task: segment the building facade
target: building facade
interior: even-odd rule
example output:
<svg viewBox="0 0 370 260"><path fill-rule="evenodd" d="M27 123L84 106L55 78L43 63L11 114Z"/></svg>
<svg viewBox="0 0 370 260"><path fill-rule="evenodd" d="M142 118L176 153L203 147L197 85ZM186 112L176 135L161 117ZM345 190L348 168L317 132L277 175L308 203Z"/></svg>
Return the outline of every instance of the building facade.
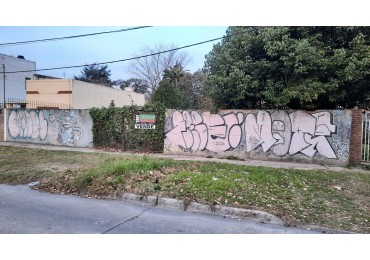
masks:
<svg viewBox="0 0 370 260"><path fill-rule="evenodd" d="M28 80L26 82L26 101L31 103L34 102L45 104L39 108L66 109L89 109L93 107L108 107L113 99L116 106L119 107L133 105L143 106L145 103L145 95L129 90L122 90L91 83L81 81L73 79L46 79Z"/></svg>
<svg viewBox="0 0 370 260"><path fill-rule="evenodd" d="M0 54L0 73L1 77L0 82L0 106L2 106L4 102L4 77L3 71L5 66L5 100L7 101L10 99L17 99L26 100L26 80L32 78L35 72L36 68L36 62L27 60L22 56L13 57L8 55ZM24 71L26 72L19 72L16 71ZM13 72L17 72L17 73L11 73Z"/></svg>

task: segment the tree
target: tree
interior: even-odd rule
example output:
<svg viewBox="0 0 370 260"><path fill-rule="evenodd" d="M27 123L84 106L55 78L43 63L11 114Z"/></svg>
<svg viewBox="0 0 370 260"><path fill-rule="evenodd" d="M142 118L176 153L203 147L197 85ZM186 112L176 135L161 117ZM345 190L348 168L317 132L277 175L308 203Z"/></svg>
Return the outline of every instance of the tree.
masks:
<svg viewBox="0 0 370 260"><path fill-rule="evenodd" d="M188 100L188 105L189 103L188 109L192 109L213 110L213 104L210 98L205 91L204 86L204 80L205 76L202 71L199 70L192 74L190 73L185 73L183 77L180 78L178 82L177 87L183 94Z"/></svg>
<svg viewBox="0 0 370 260"><path fill-rule="evenodd" d="M152 94L151 99L151 103L160 103L164 105L167 109L188 109L189 107L189 101L182 91L181 91L173 86L168 80L163 80L159 85L156 91Z"/></svg>
<svg viewBox="0 0 370 260"><path fill-rule="evenodd" d="M109 70L107 65L102 65L94 63L95 64L87 65L82 69L80 76L74 76L74 79L92 83L108 86L112 86L112 82L110 78L111 74L111 71Z"/></svg>
<svg viewBox="0 0 370 260"><path fill-rule="evenodd" d="M193 74L188 72L180 73L172 73L171 71L167 71L167 76L165 75L159 86L152 96L151 101L156 102L162 103L166 108L181 109L205 109L212 110L213 105L209 97L205 94L203 86L204 78L204 74L200 71L198 71Z"/></svg>
<svg viewBox="0 0 370 260"><path fill-rule="evenodd" d="M206 76L205 86L208 93L219 107L226 108L277 108L310 109L352 108L354 106L364 106L369 102L370 94L370 45L370 27L316 27L229 27L226 33L229 37L225 38L221 43L216 44L206 58L204 69Z"/></svg>
<svg viewBox="0 0 370 260"><path fill-rule="evenodd" d="M163 77L164 80L168 80L173 84L176 89L178 84L178 83L181 78L184 77L186 72L184 71L184 67L179 63L181 62L176 61L175 65L168 68L164 70Z"/></svg>
<svg viewBox="0 0 370 260"><path fill-rule="evenodd" d="M123 91L126 87L131 87L135 92L143 94L147 94L148 92L148 83L145 81L141 79L133 78L131 78L127 80L121 80L121 79L113 81L112 84L112 85L120 87Z"/></svg>
<svg viewBox="0 0 370 260"><path fill-rule="evenodd" d="M183 67L185 67L189 61L189 59L186 53L177 51L168 51L168 50L176 48L173 44L166 45L164 44L158 44L151 48L147 46L143 48L139 54L135 54L134 56L141 56L152 55L133 60L130 65L129 71L136 77L149 83L149 90L152 94L154 92L159 84L162 80L163 73L165 70L178 63Z"/></svg>

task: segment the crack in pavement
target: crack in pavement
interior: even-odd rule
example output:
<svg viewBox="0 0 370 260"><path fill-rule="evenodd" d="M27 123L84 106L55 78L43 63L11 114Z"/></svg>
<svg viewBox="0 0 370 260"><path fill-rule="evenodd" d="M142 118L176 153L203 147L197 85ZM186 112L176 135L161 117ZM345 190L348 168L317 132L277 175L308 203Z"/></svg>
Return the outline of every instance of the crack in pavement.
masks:
<svg viewBox="0 0 370 260"><path fill-rule="evenodd" d="M126 223L136 218L137 218L143 214L151 209L152 208L149 208L142 211L142 212L135 216L116 225L109 229L99 234L105 234L110 231L120 226L121 225Z"/></svg>

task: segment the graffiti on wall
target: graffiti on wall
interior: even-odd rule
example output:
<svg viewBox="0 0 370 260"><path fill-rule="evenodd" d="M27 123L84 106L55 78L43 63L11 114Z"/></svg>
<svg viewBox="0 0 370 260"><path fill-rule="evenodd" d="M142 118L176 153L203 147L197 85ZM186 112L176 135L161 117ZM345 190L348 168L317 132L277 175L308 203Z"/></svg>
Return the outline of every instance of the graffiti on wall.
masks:
<svg viewBox="0 0 370 260"><path fill-rule="evenodd" d="M12 109L8 109L6 115L7 120L6 131L6 141L22 142L26 142L57 145L71 146L92 147L92 132L90 131L92 127L92 120L89 114L88 110L34 110Z"/></svg>
<svg viewBox="0 0 370 260"><path fill-rule="evenodd" d="M48 123L44 115L43 111L34 111L18 110L14 110L9 113L8 124L9 134L14 138L34 139L38 139L42 140L46 138L48 131Z"/></svg>
<svg viewBox="0 0 370 260"><path fill-rule="evenodd" d="M76 142L82 138L83 132L82 128L78 127L75 126L77 122L77 120L75 116L74 111L73 111L66 110L62 111L59 117L57 117L52 114L49 115L49 118L50 122L58 121L62 126L62 128L58 134L59 141L64 145L72 146L76 144Z"/></svg>
<svg viewBox="0 0 370 260"><path fill-rule="evenodd" d="M260 110L256 114L252 113L232 112L224 114L212 114L209 112L200 113L196 111L174 111L167 119L165 130L166 134L165 145L165 149L169 150L178 149L187 152L207 151L214 152L221 152L237 150L249 153L261 148L264 153L270 152L277 156L292 155L301 154L311 158L318 154L329 159L337 159L338 155L330 142L328 138L336 138L337 126L333 123L333 115L329 112L320 112L309 114L303 111L297 111L290 113L281 110L270 112ZM348 146L342 145L341 150L348 148ZM341 151L341 156L343 156L343 151Z"/></svg>

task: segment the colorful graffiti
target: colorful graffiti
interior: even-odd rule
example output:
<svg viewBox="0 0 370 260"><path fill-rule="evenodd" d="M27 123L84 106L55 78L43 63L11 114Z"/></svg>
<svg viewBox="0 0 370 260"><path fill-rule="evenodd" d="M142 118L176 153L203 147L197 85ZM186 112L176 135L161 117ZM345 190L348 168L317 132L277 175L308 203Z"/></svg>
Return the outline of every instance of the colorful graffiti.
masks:
<svg viewBox="0 0 370 260"><path fill-rule="evenodd" d="M49 119L51 123L52 122L56 121L62 124L63 127L58 134L59 141L64 145L72 146L76 144L76 142L82 138L83 132L82 128L78 127L75 127L77 120L74 114L74 111L73 111L66 110L62 111L59 117L57 117L52 114L49 115Z"/></svg>
<svg viewBox="0 0 370 260"><path fill-rule="evenodd" d="M13 138L34 139L38 139L42 140L46 138L48 130L48 124L42 111L34 111L18 110L14 110L10 112L8 119L8 125L9 133Z"/></svg>
<svg viewBox="0 0 370 260"><path fill-rule="evenodd" d="M333 115L329 112L320 112L309 114L303 111L297 111L290 113L279 110L271 112L261 110L255 113L231 112L219 114L212 114L209 112L200 113L196 111L175 111L167 117L165 147L168 151L179 149L185 152L210 151L210 152L243 151L247 153L261 149L263 153L271 153L276 156L294 155L299 154L312 158L316 155L320 155L325 158L332 159L337 159L338 155L328 139L336 139L337 126L333 123ZM342 157L344 151L338 151ZM342 149L349 146L342 145Z"/></svg>

